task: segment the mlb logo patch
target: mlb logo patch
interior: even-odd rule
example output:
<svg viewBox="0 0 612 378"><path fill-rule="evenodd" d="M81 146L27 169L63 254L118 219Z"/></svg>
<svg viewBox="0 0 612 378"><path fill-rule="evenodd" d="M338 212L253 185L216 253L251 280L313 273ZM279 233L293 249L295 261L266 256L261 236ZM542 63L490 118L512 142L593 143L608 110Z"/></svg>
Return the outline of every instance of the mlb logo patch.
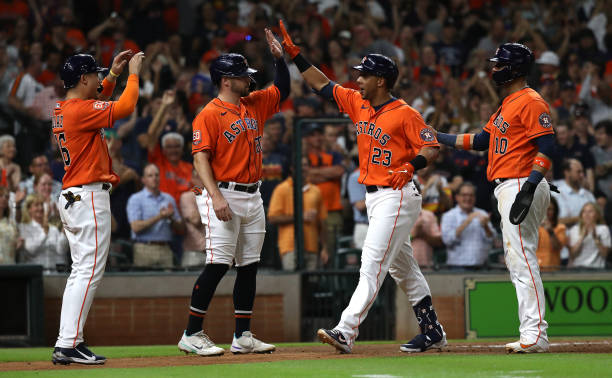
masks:
<svg viewBox="0 0 612 378"><path fill-rule="evenodd" d="M546 128L550 128L552 125L552 123L550 115L546 113L542 113L539 117L539 122L542 127Z"/></svg>
<svg viewBox="0 0 612 378"><path fill-rule="evenodd" d="M105 110L109 105L109 103L104 101L97 101L93 103L93 108L96 110Z"/></svg>
<svg viewBox="0 0 612 378"><path fill-rule="evenodd" d="M430 129L426 128L425 128L420 131L420 136L423 141L427 142L431 142L435 140L434 134Z"/></svg>

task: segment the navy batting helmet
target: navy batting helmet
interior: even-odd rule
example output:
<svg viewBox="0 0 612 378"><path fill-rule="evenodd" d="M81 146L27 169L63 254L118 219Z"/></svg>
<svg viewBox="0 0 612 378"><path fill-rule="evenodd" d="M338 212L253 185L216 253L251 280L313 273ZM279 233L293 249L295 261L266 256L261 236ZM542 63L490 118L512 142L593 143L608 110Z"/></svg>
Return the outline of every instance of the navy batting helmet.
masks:
<svg viewBox="0 0 612 378"><path fill-rule="evenodd" d="M105 75L108 70L105 68L97 66L95 58L88 54L77 54L69 57L61 68L60 76L64 83L64 88L69 89L75 87L82 75L90 73L101 73Z"/></svg>
<svg viewBox="0 0 612 378"><path fill-rule="evenodd" d="M352 68L363 73L377 76L385 78L387 81L387 89L392 89L398 77L399 73L397 66L393 60L386 56L379 54L367 54L362 60L360 65L355 66Z"/></svg>
<svg viewBox="0 0 612 378"><path fill-rule="evenodd" d="M503 69L493 72L492 77L496 85L500 86L508 83L517 78L526 76L529 72L534 62L534 56L530 49L524 45L517 43L504 43L497 48L495 55L488 60L497 64L495 65L503 66Z"/></svg>
<svg viewBox="0 0 612 378"><path fill-rule="evenodd" d="M255 81L252 75L258 71L249 67L246 59L243 55L234 53L220 55L211 63L210 68L211 79L215 85L219 86L222 77L249 77L253 83Z"/></svg>

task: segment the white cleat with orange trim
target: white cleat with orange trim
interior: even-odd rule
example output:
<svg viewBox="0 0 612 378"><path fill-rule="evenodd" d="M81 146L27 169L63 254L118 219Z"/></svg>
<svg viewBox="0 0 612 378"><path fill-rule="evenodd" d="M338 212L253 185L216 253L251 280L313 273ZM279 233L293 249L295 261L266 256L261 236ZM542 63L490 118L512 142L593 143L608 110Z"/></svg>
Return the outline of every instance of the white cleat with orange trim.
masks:
<svg viewBox="0 0 612 378"><path fill-rule="evenodd" d="M541 353L549 351L549 343L546 341L541 341L541 340L537 342L532 344L524 344L519 341L514 342L506 344L505 348L508 353Z"/></svg>

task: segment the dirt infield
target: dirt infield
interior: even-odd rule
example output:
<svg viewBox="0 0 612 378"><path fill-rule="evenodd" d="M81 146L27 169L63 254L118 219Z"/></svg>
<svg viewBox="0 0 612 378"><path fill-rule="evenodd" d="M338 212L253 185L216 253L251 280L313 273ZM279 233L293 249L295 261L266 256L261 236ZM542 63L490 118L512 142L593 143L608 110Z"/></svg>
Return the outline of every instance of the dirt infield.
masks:
<svg viewBox="0 0 612 378"><path fill-rule="evenodd" d="M127 368L160 367L224 364L232 364L294 360L307 360L349 358L384 357L402 356L411 357L433 354L505 354L504 344L498 343L469 343L452 343L441 351L433 350L423 353L408 354L400 352L398 344L362 345L356 344L352 354L340 354L328 345L316 345L300 347L281 347L271 354L261 354L235 355L228 352L222 356L212 357L200 357L193 355L174 356L143 358L117 358L108 360L106 364L101 366L89 366L74 364L68 366L54 365L49 361L0 363L0 371L41 370L97 368ZM573 340L569 341L556 341L551 344L550 353L612 353L612 340L582 341Z"/></svg>

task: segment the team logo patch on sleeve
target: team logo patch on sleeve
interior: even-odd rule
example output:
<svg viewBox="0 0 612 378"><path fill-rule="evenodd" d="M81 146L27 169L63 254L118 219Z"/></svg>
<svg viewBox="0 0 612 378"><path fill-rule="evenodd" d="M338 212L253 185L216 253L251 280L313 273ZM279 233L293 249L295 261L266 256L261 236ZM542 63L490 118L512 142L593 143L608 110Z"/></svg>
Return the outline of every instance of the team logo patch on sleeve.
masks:
<svg viewBox="0 0 612 378"><path fill-rule="evenodd" d="M201 135L200 131L194 131L193 134L193 140L192 144L197 146L197 145L201 143Z"/></svg>
<svg viewBox="0 0 612 378"><path fill-rule="evenodd" d="M427 142L431 142L435 140L434 134L433 133L430 129L426 128L425 128L420 131L420 136L423 141Z"/></svg>
<svg viewBox="0 0 612 378"><path fill-rule="evenodd" d="M539 117L539 122L542 127L547 128L551 127L552 123L550 115L547 113L541 113Z"/></svg>
<svg viewBox="0 0 612 378"><path fill-rule="evenodd" d="M109 107L109 103L104 101L97 101L93 103L93 109L98 110L104 110Z"/></svg>

